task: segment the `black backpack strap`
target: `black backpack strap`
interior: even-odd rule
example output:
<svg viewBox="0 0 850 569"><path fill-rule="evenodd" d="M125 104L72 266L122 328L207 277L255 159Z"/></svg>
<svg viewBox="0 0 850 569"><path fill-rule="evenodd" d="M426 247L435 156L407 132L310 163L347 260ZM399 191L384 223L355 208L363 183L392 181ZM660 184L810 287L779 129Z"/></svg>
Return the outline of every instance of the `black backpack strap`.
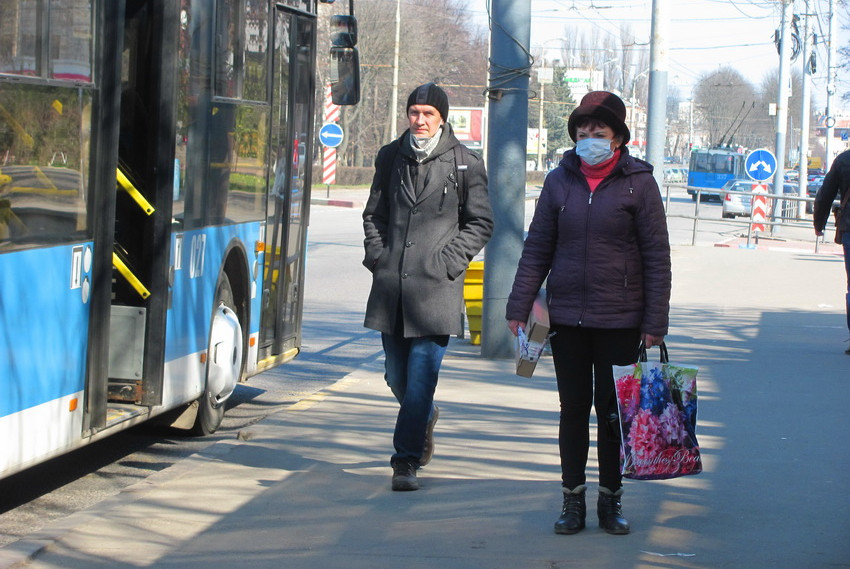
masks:
<svg viewBox="0 0 850 569"><path fill-rule="evenodd" d="M465 158L465 152L466 148L461 144L457 144L454 148L456 174L455 179L455 184L458 197L459 211L463 208L467 197L468 189L466 182L466 172L468 169L468 164Z"/></svg>
<svg viewBox="0 0 850 569"><path fill-rule="evenodd" d="M394 168L395 160L400 151L400 143L396 140L391 145L392 148L386 153L387 155L386 162L383 166L383 173L384 191L388 191L390 186L393 168Z"/></svg>

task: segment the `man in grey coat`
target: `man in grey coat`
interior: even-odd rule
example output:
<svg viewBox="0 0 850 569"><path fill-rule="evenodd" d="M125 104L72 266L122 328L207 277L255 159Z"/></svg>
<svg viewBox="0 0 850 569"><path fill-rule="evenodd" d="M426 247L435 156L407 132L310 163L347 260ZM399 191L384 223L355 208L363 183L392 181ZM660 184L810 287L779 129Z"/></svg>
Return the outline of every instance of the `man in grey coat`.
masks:
<svg viewBox="0 0 850 569"><path fill-rule="evenodd" d="M385 358L385 378L400 407L395 426L392 489L398 491L419 489L416 469L428 463L433 452L433 430L439 412L433 401L440 367L450 335L462 334L463 281L467 265L484 246L492 234L493 220L487 189L487 178L483 160L460 144L446 120L449 107L446 93L434 83L418 86L409 96L406 109L409 127L399 138L378 151L370 195L363 214L365 237L364 266L373 273L373 281L367 305L364 326L381 332Z"/></svg>

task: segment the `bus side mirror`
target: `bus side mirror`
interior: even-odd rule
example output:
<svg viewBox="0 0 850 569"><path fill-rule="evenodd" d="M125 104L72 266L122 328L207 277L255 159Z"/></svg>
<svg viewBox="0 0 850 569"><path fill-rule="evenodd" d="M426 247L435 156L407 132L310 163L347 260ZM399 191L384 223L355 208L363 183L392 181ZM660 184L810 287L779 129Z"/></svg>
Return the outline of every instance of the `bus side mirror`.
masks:
<svg viewBox="0 0 850 569"><path fill-rule="evenodd" d="M330 41L332 46L337 47L352 48L356 46L358 41L358 30L357 21L354 16L346 15L333 15L331 19Z"/></svg>
<svg viewBox="0 0 850 569"><path fill-rule="evenodd" d="M356 105L360 99L359 52L355 47L331 47L331 64L330 77L332 102L337 105Z"/></svg>

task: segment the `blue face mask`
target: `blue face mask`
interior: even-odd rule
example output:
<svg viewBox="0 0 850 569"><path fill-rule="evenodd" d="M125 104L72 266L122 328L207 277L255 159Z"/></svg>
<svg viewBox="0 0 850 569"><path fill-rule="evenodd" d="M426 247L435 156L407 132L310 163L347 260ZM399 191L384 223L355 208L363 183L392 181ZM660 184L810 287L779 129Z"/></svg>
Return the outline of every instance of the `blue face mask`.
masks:
<svg viewBox="0 0 850 569"><path fill-rule="evenodd" d="M584 162L590 165L597 165L609 159L613 156L614 152L611 148L611 140L600 138L586 138L577 142L576 147L576 153Z"/></svg>

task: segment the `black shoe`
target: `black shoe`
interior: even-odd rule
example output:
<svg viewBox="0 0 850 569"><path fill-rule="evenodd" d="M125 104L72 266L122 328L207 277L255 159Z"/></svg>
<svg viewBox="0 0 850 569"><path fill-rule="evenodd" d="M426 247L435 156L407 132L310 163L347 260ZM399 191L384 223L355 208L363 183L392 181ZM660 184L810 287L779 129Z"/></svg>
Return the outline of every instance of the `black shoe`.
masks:
<svg viewBox="0 0 850 569"><path fill-rule="evenodd" d="M620 498L623 492L622 487L615 492L611 492L608 488L600 487L597 506L598 510L599 527L610 534L619 535L629 534L630 528L628 521L622 516L622 508Z"/></svg>
<svg viewBox="0 0 850 569"><path fill-rule="evenodd" d="M555 534L574 534L584 529L586 516L585 485L579 485L575 489L571 490L565 487L562 488L564 495L562 512L561 515L554 525Z"/></svg>
<svg viewBox="0 0 850 569"><path fill-rule="evenodd" d="M419 484L416 475L416 468L411 464L407 462L400 462L393 464L392 491L414 491L419 489Z"/></svg>
<svg viewBox="0 0 850 569"><path fill-rule="evenodd" d="M434 444L433 433L435 425L439 417L439 408L435 405L433 408L433 413L431 418L426 427L425 441L422 456L420 460L420 466L425 466L430 462L434 451Z"/></svg>

